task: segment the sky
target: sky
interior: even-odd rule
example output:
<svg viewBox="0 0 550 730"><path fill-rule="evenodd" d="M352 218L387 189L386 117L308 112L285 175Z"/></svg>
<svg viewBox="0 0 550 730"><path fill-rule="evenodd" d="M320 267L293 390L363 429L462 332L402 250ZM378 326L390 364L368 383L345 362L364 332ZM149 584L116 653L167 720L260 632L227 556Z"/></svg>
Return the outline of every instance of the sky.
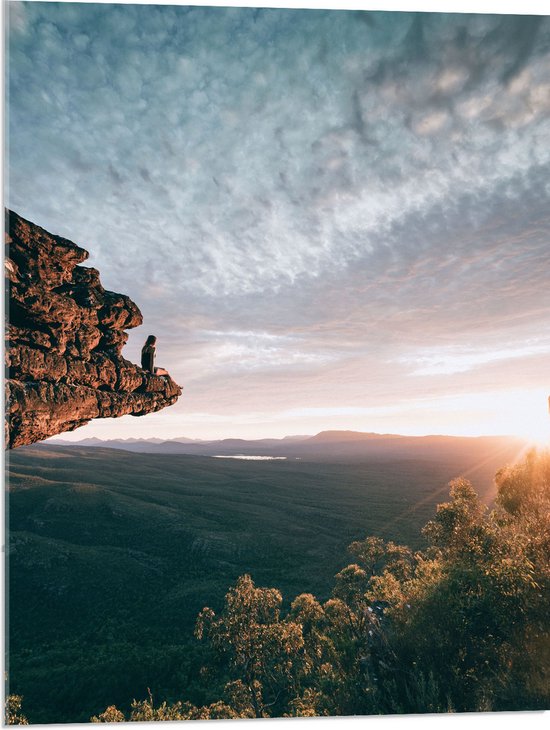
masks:
<svg viewBox="0 0 550 730"><path fill-rule="evenodd" d="M129 295L141 308L145 324L132 331L123 355L136 363L146 335L157 334L157 360L185 390L177 405L146 417L97 420L67 437L257 438L343 429L388 433L473 435L503 433L537 436L548 434L550 331L550 17L507 15L13 2L8 5L7 90L7 205L33 222L86 248L106 288Z"/></svg>

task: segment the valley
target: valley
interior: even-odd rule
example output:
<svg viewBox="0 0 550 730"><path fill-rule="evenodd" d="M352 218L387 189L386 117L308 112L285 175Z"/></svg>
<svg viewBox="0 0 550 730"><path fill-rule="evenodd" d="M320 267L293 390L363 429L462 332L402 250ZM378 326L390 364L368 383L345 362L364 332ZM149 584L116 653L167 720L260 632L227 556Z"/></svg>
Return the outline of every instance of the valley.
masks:
<svg viewBox="0 0 550 730"><path fill-rule="evenodd" d="M345 550L352 541L370 534L421 548L420 529L432 515L436 504L447 499L449 479L465 473L488 503L493 495L492 477L497 468L514 459L521 445L513 440L447 439L440 436L440 449L422 440L369 440L362 454L356 442L327 440L304 447L289 441L282 460L222 459L184 454L136 453L110 448L41 444L10 451L8 469L10 691L24 695L26 710L34 722L83 721L113 702L123 707L133 696L146 697L147 687L161 700L186 696L197 702L208 701L210 688L200 680L200 656L192 634L195 618L205 604L218 609L229 586L243 573L249 573L258 585L280 588L287 605L299 593L311 592L321 599L329 598L334 575L350 560Z"/></svg>

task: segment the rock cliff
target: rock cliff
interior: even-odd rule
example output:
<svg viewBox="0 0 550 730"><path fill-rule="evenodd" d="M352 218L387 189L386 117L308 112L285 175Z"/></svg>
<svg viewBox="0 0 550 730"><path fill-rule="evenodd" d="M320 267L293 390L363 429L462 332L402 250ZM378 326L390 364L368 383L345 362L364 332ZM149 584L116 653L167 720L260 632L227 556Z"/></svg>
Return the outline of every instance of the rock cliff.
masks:
<svg viewBox="0 0 550 730"><path fill-rule="evenodd" d="M152 375L124 358L121 353L128 336L125 330L142 324L142 315L136 304L126 296L103 289L97 270L78 265L88 257L88 252L68 240L51 234L9 210L6 214L6 286L8 322L6 326L6 445L10 448L32 443L62 432L73 430L95 418L117 417L128 414L140 416L176 403L182 389L169 377Z"/></svg>

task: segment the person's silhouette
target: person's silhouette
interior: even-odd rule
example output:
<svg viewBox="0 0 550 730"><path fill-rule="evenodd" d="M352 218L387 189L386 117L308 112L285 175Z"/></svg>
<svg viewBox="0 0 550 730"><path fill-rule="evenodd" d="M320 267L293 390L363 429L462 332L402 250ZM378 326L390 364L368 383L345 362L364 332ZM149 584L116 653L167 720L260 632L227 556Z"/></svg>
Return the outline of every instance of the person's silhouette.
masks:
<svg viewBox="0 0 550 730"><path fill-rule="evenodd" d="M168 371L163 368L155 367L154 363L156 351L156 336L149 335L141 351L141 367L145 370L156 375L168 375Z"/></svg>

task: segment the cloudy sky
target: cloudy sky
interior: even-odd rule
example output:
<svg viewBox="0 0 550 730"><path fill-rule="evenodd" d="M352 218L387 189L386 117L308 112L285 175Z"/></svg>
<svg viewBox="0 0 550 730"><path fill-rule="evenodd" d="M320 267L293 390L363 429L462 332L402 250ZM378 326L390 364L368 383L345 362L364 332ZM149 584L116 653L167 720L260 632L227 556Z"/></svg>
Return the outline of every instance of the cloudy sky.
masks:
<svg viewBox="0 0 550 730"><path fill-rule="evenodd" d="M185 390L176 406L146 418L97 421L72 436L257 437L316 432L330 428L413 434L472 434L540 431L546 420L550 350L550 17L524 16L15 2L9 5L8 205L28 219L87 248L106 288L129 294L141 308L145 324L132 332L124 354L135 363L147 334L158 335L157 364L166 367Z"/></svg>

